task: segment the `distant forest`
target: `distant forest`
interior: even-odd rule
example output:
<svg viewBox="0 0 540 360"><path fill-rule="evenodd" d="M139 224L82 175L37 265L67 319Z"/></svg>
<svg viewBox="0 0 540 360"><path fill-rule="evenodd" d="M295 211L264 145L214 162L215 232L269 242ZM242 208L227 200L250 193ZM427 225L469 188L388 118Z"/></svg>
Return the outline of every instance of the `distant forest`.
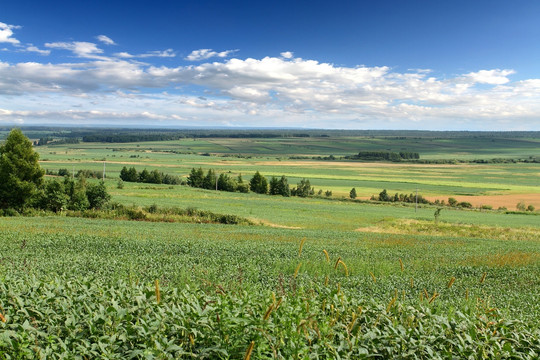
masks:
<svg viewBox="0 0 540 360"><path fill-rule="evenodd" d="M355 136L360 137L380 137L388 139L424 138L437 139L460 138L540 138L540 131L528 132L521 131L511 132L456 131L391 130L336 130L314 129L147 129L125 128L82 128L38 127L20 127L31 138L43 138L45 133L48 138L61 138L66 139L66 143L73 142L77 139L87 142L98 142L119 143L149 141L160 141L177 140L187 138L302 138ZM9 132L12 127L1 127L0 131Z"/></svg>

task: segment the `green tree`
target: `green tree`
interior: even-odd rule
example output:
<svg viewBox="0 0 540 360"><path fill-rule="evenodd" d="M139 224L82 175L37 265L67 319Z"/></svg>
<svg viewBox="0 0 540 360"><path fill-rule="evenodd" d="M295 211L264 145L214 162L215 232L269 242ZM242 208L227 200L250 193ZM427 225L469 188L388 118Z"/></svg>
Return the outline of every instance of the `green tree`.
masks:
<svg viewBox="0 0 540 360"><path fill-rule="evenodd" d="M516 206L517 210L520 211L526 211L526 206L524 202L519 202Z"/></svg>
<svg viewBox="0 0 540 360"><path fill-rule="evenodd" d="M94 208L99 209L103 207L110 199L110 195L108 194L107 190L103 181L101 181L97 184L88 184L86 188L86 193L90 208Z"/></svg>
<svg viewBox="0 0 540 360"><path fill-rule="evenodd" d="M266 178L257 171L254 175L250 181L250 188L253 192L261 194L267 194L268 192L268 183Z"/></svg>
<svg viewBox="0 0 540 360"><path fill-rule="evenodd" d="M201 188L203 183L204 175L202 168L197 169L193 168L192 169L189 176L188 177L187 182L189 186L194 187Z"/></svg>
<svg viewBox="0 0 540 360"><path fill-rule="evenodd" d="M237 185L236 190L239 192L244 193L248 193L249 191L249 184L248 184L244 182L242 177L241 174L239 174L236 180Z"/></svg>
<svg viewBox="0 0 540 360"><path fill-rule="evenodd" d="M273 176L270 181L269 188L269 194L274 195L279 195L287 197L290 196L290 187L289 187L287 178L284 175L279 179Z"/></svg>
<svg viewBox="0 0 540 360"><path fill-rule="evenodd" d="M383 189L383 191L379 193L378 201L390 201L391 199L389 195L388 194L386 189Z"/></svg>
<svg viewBox="0 0 540 360"><path fill-rule="evenodd" d="M128 169L124 166L121 171L120 174L120 179L127 182L137 182L138 180L138 175L136 169L132 167Z"/></svg>
<svg viewBox="0 0 540 360"><path fill-rule="evenodd" d="M56 180L50 180L46 182L43 196L42 207L47 210L50 210L54 212L58 212L62 210L66 205L69 199L68 195L66 193L64 188L64 184Z"/></svg>
<svg viewBox="0 0 540 360"><path fill-rule="evenodd" d="M43 178L44 172L38 163L39 155L33 150L31 141L18 129L12 129L4 144L0 148L0 208L14 208L21 211L30 201L32 197L43 183Z"/></svg>
<svg viewBox="0 0 540 360"><path fill-rule="evenodd" d="M349 194L350 198L352 199L356 199L357 195L356 189L354 188L352 188Z"/></svg>
<svg viewBox="0 0 540 360"><path fill-rule="evenodd" d="M297 186L295 192L294 192L296 196L303 197L307 197L314 194L314 190L311 186L310 181L304 178L297 184Z"/></svg>
<svg viewBox="0 0 540 360"><path fill-rule="evenodd" d="M210 190L214 189L215 191L216 187L217 178L215 173L213 169L209 169L206 176L204 178L202 184L202 188Z"/></svg>
<svg viewBox="0 0 540 360"><path fill-rule="evenodd" d="M453 207L455 207L458 203L458 202L455 198L451 197L449 198L448 199L448 204Z"/></svg>
<svg viewBox="0 0 540 360"><path fill-rule="evenodd" d="M75 183L72 179L66 179L65 188L66 186L66 192L69 196L68 207L69 210L77 210L75 211L85 210L90 207L90 203L87 196L87 183L85 178L81 175ZM72 183L68 187L67 183L68 181Z"/></svg>

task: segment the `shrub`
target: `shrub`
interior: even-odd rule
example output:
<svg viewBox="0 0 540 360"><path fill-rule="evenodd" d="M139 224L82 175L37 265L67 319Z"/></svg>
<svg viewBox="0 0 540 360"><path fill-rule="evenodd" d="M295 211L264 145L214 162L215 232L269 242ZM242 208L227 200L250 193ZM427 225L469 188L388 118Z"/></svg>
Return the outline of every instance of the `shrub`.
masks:
<svg viewBox="0 0 540 360"><path fill-rule="evenodd" d="M268 183L266 178L257 171L254 175L250 181L250 188L253 192L261 194L267 194L268 192Z"/></svg>
<svg viewBox="0 0 540 360"><path fill-rule="evenodd" d="M472 204L469 202L465 202L465 201L464 202L460 202L456 205L459 207L466 208L472 208Z"/></svg>

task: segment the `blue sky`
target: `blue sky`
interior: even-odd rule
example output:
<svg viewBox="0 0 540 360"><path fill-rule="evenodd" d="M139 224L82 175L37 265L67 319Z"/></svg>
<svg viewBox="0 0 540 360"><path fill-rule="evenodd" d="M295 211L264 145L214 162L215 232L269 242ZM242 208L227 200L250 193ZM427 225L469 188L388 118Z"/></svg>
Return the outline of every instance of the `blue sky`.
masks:
<svg viewBox="0 0 540 360"><path fill-rule="evenodd" d="M121 1L18 1L0 5L0 124L66 124L70 125L284 127L372 129L488 130L540 130L540 2L536 1L347 1L271 1Z"/></svg>

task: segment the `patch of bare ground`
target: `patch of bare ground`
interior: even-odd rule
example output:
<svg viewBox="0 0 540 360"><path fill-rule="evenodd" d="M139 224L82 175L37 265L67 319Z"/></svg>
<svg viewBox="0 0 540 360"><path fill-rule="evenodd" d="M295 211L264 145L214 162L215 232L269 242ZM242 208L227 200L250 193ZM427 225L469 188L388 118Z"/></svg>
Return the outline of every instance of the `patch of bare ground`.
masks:
<svg viewBox="0 0 540 360"><path fill-rule="evenodd" d="M515 252L503 253L487 254L485 255L471 256L462 262L463 265L492 266L501 267L506 266L513 267L517 267L524 266L538 262L540 258L540 253L534 252L527 252L513 251Z"/></svg>
<svg viewBox="0 0 540 360"><path fill-rule="evenodd" d="M369 227L362 227L355 230L359 232L365 232L391 234L426 235L432 236L447 237L484 238L503 240L535 240L540 241L540 229L530 228L491 227L467 224L456 224L441 222L437 223L428 221L421 221L408 219L403 221L402 219L382 223Z"/></svg>
<svg viewBox="0 0 540 360"><path fill-rule="evenodd" d="M540 193L530 193L528 194L512 194L492 195L470 196L449 196L454 198L459 202L469 202L476 207L480 207L483 205L491 205L493 209L497 209L500 207L505 207L509 210L516 210L516 206L519 202L523 202L527 206L531 204L536 207L534 208L540 209ZM426 198L431 201L435 201L436 199L448 201L446 200L448 199L441 196L427 196Z"/></svg>
<svg viewBox="0 0 540 360"><path fill-rule="evenodd" d="M478 167L481 165L473 164L460 164L456 165L448 164L425 164L403 163L366 162L338 161L334 161L300 160L296 161L290 160L285 161L263 161L254 163L257 165L271 165L313 167L313 166L328 167L330 163L332 167L347 167L370 168L380 168L384 167L393 168L407 167L416 168L455 168L464 167L469 168Z"/></svg>
<svg viewBox="0 0 540 360"><path fill-rule="evenodd" d="M153 163L141 162L118 161L117 161L106 161L110 164L131 165L147 166L160 167L180 168L183 167L178 165L172 164ZM79 162L80 161L60 160L40 160L41 163L63 163L70 164L93 163L98 163L102 165L103 161L93 160L86 160Z"/></svg>
<svg viewBox="0 0 540 360"><path fill-rule="evenodd" d="M297 227L284 225L272 223L266 220L259 219L253 218L249 218L249 220L257 224L260 224L266 226L275 228L290 229L302 229L301 227Z"/></svg>

